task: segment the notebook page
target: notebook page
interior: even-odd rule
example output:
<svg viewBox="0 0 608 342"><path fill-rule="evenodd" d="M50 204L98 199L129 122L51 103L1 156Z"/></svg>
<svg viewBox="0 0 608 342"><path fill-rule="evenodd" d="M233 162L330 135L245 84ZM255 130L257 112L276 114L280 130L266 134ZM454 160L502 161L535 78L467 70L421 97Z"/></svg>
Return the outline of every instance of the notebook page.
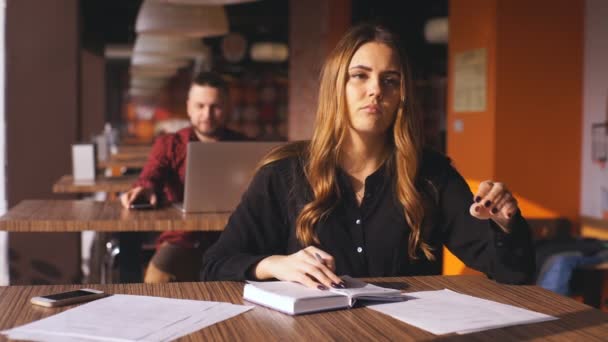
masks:
<svg viewBox="0 0 608 342"><path fill-rule="evenodd" d="M330 289L330 291L336 293L341 294L347 296L352 299L362 298L367 297L385 297L388 299L392 298L401 297L401 291L396 289L386 288L367 283L349 276L341 276L342 280L346 283L346 289Z"/></svg>
<svg viewBox="0 0 608 342"><path fill-rule="evenodd" d="M252 306L244 306L218 302L176 299L157 297L125 295L115 295L97 300L31 323L2 332L10 337L26 338L29 334L37 340L65 340L72 339L106 341L131 341L144 340L148 341L163 340L163 336L170 335L175 338L249 310ZM149 338L156 335L159 339ZM41 336L48 336L42 339Z"/></svg>
<svg viewBox="0 0 608 342"><path fill-rule="evenodd" d="M257 282L253 281L248 281L248 283L260 289L297 300L309 298L313 298L332 297L337 295L332 292L309 288L298 283L283 281Z"/></svg>

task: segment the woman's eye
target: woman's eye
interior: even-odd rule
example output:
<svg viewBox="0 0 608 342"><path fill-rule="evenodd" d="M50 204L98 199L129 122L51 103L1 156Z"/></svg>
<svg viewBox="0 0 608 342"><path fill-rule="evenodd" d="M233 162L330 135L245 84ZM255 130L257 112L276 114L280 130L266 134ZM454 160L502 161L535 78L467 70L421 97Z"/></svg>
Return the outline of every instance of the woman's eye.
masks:
<svg viewBox="0 0 608 342"><path fill-rule="evenodd" d="M363 79L367 76L365 74L361 73L354 73L356 74L352 74L351 73L350 78L359 79Z"/></svg>
<svg viewBox="0 0 608 342"><path fill-rule="evenodd" d="M387 85L396 86L400 84L400 80L399 78L391 77L389 78L385 78L383 81L383 83Z"/></svg>

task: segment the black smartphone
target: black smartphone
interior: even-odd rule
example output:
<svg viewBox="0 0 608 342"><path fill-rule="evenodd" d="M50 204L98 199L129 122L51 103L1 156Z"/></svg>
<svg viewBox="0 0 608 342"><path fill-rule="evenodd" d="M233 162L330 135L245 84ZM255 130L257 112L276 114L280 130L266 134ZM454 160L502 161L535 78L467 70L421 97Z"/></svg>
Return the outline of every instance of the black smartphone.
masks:
<svg viewBox="0 0 608 342"><path fill-rule="evenodd" d="M134 203L130 204L129 209L138 210L147 210L154 209L154 207L152 204L148 203L140 202L142 203Z"/></svg>

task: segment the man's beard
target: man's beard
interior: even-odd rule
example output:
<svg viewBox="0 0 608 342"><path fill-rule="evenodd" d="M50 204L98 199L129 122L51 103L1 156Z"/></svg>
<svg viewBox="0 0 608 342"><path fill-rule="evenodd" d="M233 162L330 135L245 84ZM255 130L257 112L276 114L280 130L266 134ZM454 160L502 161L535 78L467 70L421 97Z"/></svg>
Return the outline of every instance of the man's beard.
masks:
<svg viewBox="0 0 608 342"><path fill-rule="evenodd" d="M218 136L222 130L222 126L210 127L209 129L202 131L199 127L195 126L194 127L195 131L200 135L205 137L214 138Z"/></svg>

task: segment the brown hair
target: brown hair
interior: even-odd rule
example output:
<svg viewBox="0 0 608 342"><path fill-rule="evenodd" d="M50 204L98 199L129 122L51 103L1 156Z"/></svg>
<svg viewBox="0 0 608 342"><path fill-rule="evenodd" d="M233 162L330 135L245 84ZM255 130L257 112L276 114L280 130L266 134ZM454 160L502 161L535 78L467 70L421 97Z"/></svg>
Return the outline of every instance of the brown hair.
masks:
<svg viewBox="0 0 608 342"><path fill-rule="evenodd" d="M349 121L345 95L345 86L348 76L347 71L351 58L361 46L370 42L382 43L392 48L398 54L402 78L400 86L401 100L393 124L389 129L393 133L388 135L388 143L391 150L390 163L395 175L396 197L403 207L405 218L411 229L408 245L410 258L417 259L417 250L421 250L427 259L433 260L432 248L422 240L422 229L424 214L424 207L422 197L415 185L422 148L422 133L421 118L414 110L412 103L412 88L407 58L396 35L381 25L362 24L354 27L348 31L328 57L321 72L317 111L313 135L310 143L306 144L301 142L289 144L272 152L262 163L262 166L282 158L298 155L306 162L304 172L313 192L313 199L303 207L296 221L296 235L300 243L305 246L319 243L313 227L331 212L335 205L339 190L336 179L336 171L349 125Z"/></svg>
<svg viewBox="0 0 608 342"><path fill-rule="evenodd" d="M228 90L228 85L226 81L222 77L222 76L217 73L208 71L204 71L197 74L192 80L191 85L206 86L219 89L222 94L227 94Z"/></svg>

